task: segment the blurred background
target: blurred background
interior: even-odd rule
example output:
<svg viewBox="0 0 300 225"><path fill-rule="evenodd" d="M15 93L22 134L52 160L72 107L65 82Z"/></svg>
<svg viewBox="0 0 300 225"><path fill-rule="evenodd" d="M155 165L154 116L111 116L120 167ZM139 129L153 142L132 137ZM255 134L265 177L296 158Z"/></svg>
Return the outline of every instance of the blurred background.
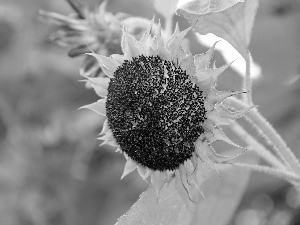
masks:
<svg viewBox="0 0 300 225"><path fill-rule="evenodd" d="M79 73L82 57L68 58L67 53L70 48L61 47L49 40L49 36L57 27L43 23L38 16L39 9L67 15L73 11L65 0L0 0L0 225L105 225L114 224L120 216L127 212L138 197L148 186L146 182L142 181L136 172L120 180L125 162L123 155L114 152L114 148L106 146L99 148L100 141L96 140L98 134L101 130L103 118L87 110L77 110L82 106L96 101L98 97L92 90L86 88ZM300 25L300 0L261 0L253 32L250 50L255 61L262 69L260 76L254 80L253 88L254 102L262 113L276 128L300 159ZM237 225L256 225L271 224L277 225L300 224L300 195L285 181L263 174L254 173L238 210L231 223ZM152 19L154 12L151 0L109 0L107 10L114 13L123 12ZM242 77L229 68L220 79L218 88L226 90L240 90ZM208 48L198 44L194 35L190 32L190 48L193 53L202 53ZM80 0L82 4L92 9L99 4L99 0ZM224 65L224 60L219 52L214 57L218 66ZM182 29L189 25L183 18L176 17Z"/></svg>

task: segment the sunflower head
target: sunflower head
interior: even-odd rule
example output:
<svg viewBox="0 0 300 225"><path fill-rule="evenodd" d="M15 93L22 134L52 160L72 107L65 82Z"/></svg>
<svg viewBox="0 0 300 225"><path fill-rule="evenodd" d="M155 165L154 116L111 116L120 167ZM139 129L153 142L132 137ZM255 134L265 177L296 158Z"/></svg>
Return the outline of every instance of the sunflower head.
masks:
<svg viewBox="0 0 300 225"><path fill-rule="evenodd" d="M100 137L104 144L109 144L117 147L117 151L122 152L127 160L122 178L136 168L144 180L151 177L151 182L158 195L162 187L171 180L175 179L178 190L190 199L194 200L195 193L200 193L195 174L197 173L199 163L204 163L213 167L215 163L225 163L237 157L237 155L224 157L216 153L211 145L212 142L220 140L236 146L225 134L219 126L225 125L231 120L241 116L249 110L234 112L230 111L222 105L222 101L228 97L242 93L233 91L219 92L215 88L218 77L229 65L218 68L209 68L209 63L214 50L214 45L207 53L193 56L189 51L184 51L181 44L186 35L192 27L180 32L177 24L175 31L166 42L161 36L161 27L158 23L155 35L151 34L154 22L152 21L139 42L123 28L123 32L121 44L124 55L115 54L110 57L94 54L89 54L96 58L102 69L108 77L88 78L88 82L102 99L85 107L107 117Z"/></svg>

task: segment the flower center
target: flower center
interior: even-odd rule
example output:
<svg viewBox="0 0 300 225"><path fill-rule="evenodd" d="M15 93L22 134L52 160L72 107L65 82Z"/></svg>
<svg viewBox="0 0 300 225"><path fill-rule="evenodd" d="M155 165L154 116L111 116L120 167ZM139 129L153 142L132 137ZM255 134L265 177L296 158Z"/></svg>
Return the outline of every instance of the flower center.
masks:
<svg viewBox="0 0 300 225"><path fill-rule="evenodd" d="M193 144L204 131L202 124L206 118L205 115L204 99L200 90L190 79L186 72L171 62L162 59L158 56L141 56L126 61L115 70L114 77L110 81L108 88L108 93L106 105L106 112L109 126L113 133L113 135L123 151L132 159L138 163L153 170L158 170L163 171L176 169L188 159L191 158L195 148Z"/></svg>

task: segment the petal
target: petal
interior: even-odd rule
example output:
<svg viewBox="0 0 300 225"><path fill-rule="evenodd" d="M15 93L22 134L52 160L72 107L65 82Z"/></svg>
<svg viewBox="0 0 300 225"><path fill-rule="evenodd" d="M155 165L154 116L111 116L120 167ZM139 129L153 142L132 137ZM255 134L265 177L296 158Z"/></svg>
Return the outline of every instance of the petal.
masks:
<svg viewBox="0 0 300 225"><path fill-rule="evenodd" d="M116 61L113 58L104 56L94 53L87 53L85 54L90 55L96 58L100 64L100 66L104 66L105 67L112 72L116 72L115 71L120 64Z"/></svg>
<svg viewBox="0 0 300 225"><path fill-rule="evenodd" d="M181 45L183 40L186 35L191 29L194 26L192 26L181 32L171 41L170 42L167 47L173 57L174 61L177 62L177 60L179 65L181 62L186 56L185 52L182 49Z"/></svg>
<svg viewBox="0 0 300 225"><path fill-rule="evenodd" d="M207 113L206 114L207 119L211 120L215 125L216 126L224 125L228 125L229 123L229 121L225 118L221 118L216 110L213 110Z"/></svg>
<svg viewBox="0 0 300 225"><path fill-rule="evenodd" d="M222 106L215 106L216 110L217 110L219 115L220 115L220 117L224 118L228 118L234 120L238 118L243 116L253 108L257 107L257 105L252 105L254 106L251 106L242 110L233 112Z"/></svg>
<svg viewBox="0 0 300 225"><path fill-rule="evenodd" d="M99 69L100 69L100 65L98 64L96 59L93 57L87 56L84 60L81 66L80 71L80 75L85 77L89 77L93 76L94 73Z"/></svg>
<svg viewBox="0 0 300 225"><path fill-rule="evenodd" d="M123 33L121 43L122 52L123 52L125 58L127 59L131 59L132 57L131 51L130 51L128 43L126 38L125 33L126 32L124 26L123 28Z"/></svg>
<svg viewBox="0 0 300 225"><path fill-rule="evenodd" d="M229 156L224 156L217 153L215 151L212 147L211 150L209 153L209 157L213 162L221 164L222 163L229 163L233 160L244 154L247 150L248 149L245 149L241 152L237 154Z"/></svg>
<svg viewBox="0 0 300 225"><path fill-rule="evenodd" d="M165 172L155 171L154 171L151 176L151 182L154 188L156 195L157 199L159 196L160 190L161 190L163 186L166 181L166 176Z"/></svg>
<svg viewBox="0 0 300 225"><path fill-rule="evenodd" d="M151 170L143 166L139 165L137 167L138 172L143 179L144 180L146 180L151 174Z"/></svg>
<svg viewBox="0 0 300 225"><path fill-rule="evenodd" d="M243 93L247 93L243 91L228 91L224 92L218 91L213 87L213 89L212 87L208 93L206 101L207 100L210 104L220 103L227 98L231 96L237 95Z"/></svg>
<svg viewBox="0 0 300 225"><path fill-rule="evenodd" d="M104 134L110 130L108 123L108 120L106 119L103 124L102 130L99 134L99 135L103 135Z"/></svg>
<svg viewBox="0 0 300 225"><path fill-rule="evenodd" d="M135 162L129 157L128 158L125 165L123 173L121 177L122 180L126 175L127 175L136 169L137 166Z"/></svg>
<svg viewBox="0 0 300 225"><path fill-rule="evenodd" d="M147 29L140 40L141 41L139 41L142 46L151 46L152 41L151 30L153 29L154 17L153 18L150 23Z"/></svg>
<svg viewBox="0 0 300 225"><path fill-rule="evenodd" d="M87 83L93 88L98 95L102 97L106 97L108 93L107 86L108 88L109 78L98 77L96 78L91 78L87 77L88 79Z"/></svg>
<svg viewBox="0 0 300 225"><path fill-rule="evenodd" d="M123 31L126 39L127 41L128 47L128 51L130 51L132 57L136 57L142 54L147 52L146 49L147 48L142 47L144 46L140 44L140 42L135 39L132 35L125 31Z"/></svg>
<svg viewBox="0 0 300 225"><path fill-rule="evenodd" d="M215 128L213 131L214 136L212 141L223 141L235 147L242 148L242 147L235 143L227 137L225 133L223 132L221 128Z"/></svg>
<svg viewBox="0 0 300 225"><path fill-rule="evenodd" d="M97 78L91 77L86 77L90 82L94 83L99 86L100 86L105 89L107 89L110 81L110 78L104 77L95 77Z"/></svg>
<svg viewBox="0 0 300 225"><path fill-rule="evenodd" d="M156 30L156 32L154 38L156 41L157 39L157 43L163 46L164 45L163 41L161 37L161 25L160 20L159 20Z"/></svg>
<svg viewBox="0 0 300 225"><path fill-rule="evenodd" d="M157 48L158 50L158 54L161 58L165 60L170 61L172 60L172 57L169 51L162 45L158 43Z"/></svg>
<svg viewBox="0 0 300 225"><path fill-rule="evenodd" d="M96 102L88 105L83 106L80 108L78 109L86 108L91 110L101 115L106 116L106 101L105 99L101 99Z"/></svg>
<svg viewBox="0 0 300 225"><path fill-rule="evenodd" d="M196 68L194 63L192 54L189 52L188 56L182 61L180 65L181 69L186 71L189 76L194 76L196 72Z"/></svg>
<svg viewBox="0 0 300 225"><path fill-rule="evenodd" d="M178 22L177 21L174 32L169 39L166 44L166 46L170 46L169 45L179 33L180 33L179 28Z"/></svg>
<svg viewBox="0 0 300 225"><path fill-rule="evenodd" d="M122 55L117 54L113 54L110 56L116 60L114 61L117 61L120 65L124 63L125 57Z"/></svg>
<svg viewBox="0 0 300 225"><path fill-rule="evenodd" d="M212 69L208 69L198 70L196 71L196 75L198 82L201 82L207 80L212 80L212 83L216 83L217 80L220 74L224 72L231 64L231 63L227 64L226 64L221 67Z"/></svg>
<svg viewBox="0 0 300 225"><path fill-rule="evenodd" d="M215 47L218 41L214 43L214 44L206 53L202 54L198 54L194 56L194 62L196 66L196 70L199 71L197 70L202 70L207 68L212 57L214 52Z"/></svg>
<svg viewBox="0 0 300 225"><path fill-rule="evenodd" d="M209 154L211 146L210 147L206 141L202 142L202 139L201 141L199 137L198 139L195 143L195 152L199 159L205 164L212 168L218 173L219 173L214 164L214 163L209 157L210 154Z"/></svg>
<svg viewBox="0 0 300 225"><path fill-rule="evenodd" d="M102 137L97 138L97 139L102 141L109 140L113 140L114 138L113 134L111 130L107 131Z"/></svg>

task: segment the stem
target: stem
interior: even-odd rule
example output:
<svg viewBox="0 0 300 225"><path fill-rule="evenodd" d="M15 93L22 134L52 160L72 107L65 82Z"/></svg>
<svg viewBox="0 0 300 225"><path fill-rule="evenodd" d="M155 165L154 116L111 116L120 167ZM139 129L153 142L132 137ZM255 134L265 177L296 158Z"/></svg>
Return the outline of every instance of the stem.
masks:
<svg viewBox="0 0 300 225"><path fill-rule="evenodd" d="M244 168L260 172L263 172L270 175L273 175L277 177L282 178L295 185L298 184L297 186L299 185L300 181L300 177L298 177L295 173L287 172L289 171L284 171L265 166L259 165L250 164L240 163L234 163L234 166L238 166Z"/></svg>
<svg viewBox="0 0 300 225"><path fill-rule="evenodd" d="M250 53L248 52L246 56L244 58L246 62L246 75L244 79L244 85L243 90L247 92L246 98L244 100L245 103L251 106L253 104L252 99L252 86L250 73L251 65Z"/></svg>
<svg viewBox="0 0 300 225"><path fill-rule="evenodd" d="M253 109L248 112L246 116L253 122L254 127L258 129L259 133L269 142L274 146L274 149L278 155L283 161L284 163L292 168L292 170L298 174L300 174L300 165L298 160L293 153L288 147L286 143L284 141L271 125L266 120L256 109ZM231 107L233 107L239 109L247 108L247 105L235 98L229 98L223 102Z"/></svg>
<svg viewBox="0 0 300 225"><path fill-rule="evenodd" d="M254 151L266 161L268 162L279 169L287 171L287 169L285 165L279 160L269 151L261 144L254 138L240 125L235 121L234 121L230 124L230 128L244 141L248 144L253 151Z"/></svg>

